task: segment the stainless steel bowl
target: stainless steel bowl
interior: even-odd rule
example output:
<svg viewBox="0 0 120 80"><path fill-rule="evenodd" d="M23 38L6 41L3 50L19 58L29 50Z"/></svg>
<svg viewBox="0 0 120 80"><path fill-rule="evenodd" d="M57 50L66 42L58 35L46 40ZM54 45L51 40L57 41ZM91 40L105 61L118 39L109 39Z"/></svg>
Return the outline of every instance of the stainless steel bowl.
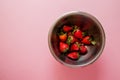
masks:
<svg viewBox="0 0 120 80"><path fill-rule="evenodd" d="M56 20L56 21L52 26L49 31L48 38L48 42L49 48L52 54L56 60L66 66L73 67L80 67L88 65L94 62L98 59L102 52L104 48L105 44L105 34L102 26L98 20L93 16L87 13L83 12L75 11L71 11L73 12L69 12L64 14ZM81 29L86 30L86 31L94 36L96 42L97 42L95 46L90 46L86 47L88 48L88 54L85 55L80 58L79 60L75 61L69 59L69 58L61 56L59 56L60 54L58 40L57 32L60 27L64 25L65 24L70 24L79 26ZM89 27L87 27L81 26L79 25L81 25L87 22L89 22L93 25Z"/></svg>

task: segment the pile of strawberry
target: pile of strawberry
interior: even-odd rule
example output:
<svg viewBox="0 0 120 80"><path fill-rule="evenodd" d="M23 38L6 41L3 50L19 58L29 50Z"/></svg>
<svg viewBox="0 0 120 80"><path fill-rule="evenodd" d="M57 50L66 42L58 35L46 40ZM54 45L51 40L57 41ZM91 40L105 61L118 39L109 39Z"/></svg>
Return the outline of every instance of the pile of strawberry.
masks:
<svg viewBox="0 0 120 80"><path fill-rule="evenodd" d="M96 43L94 40L93 36L89 34L85 34L87 33L85 31L81 31L80 28L81 27L76 26L72 26L64 25L61 29L59 33L58 31L59 43L59 49L61 53L61 55L64 54L65 56L66 57L67 57L73 60L77 60L81 57L79 56L82 56L88 53L87 46L91 45L95 45Z"/></svg>

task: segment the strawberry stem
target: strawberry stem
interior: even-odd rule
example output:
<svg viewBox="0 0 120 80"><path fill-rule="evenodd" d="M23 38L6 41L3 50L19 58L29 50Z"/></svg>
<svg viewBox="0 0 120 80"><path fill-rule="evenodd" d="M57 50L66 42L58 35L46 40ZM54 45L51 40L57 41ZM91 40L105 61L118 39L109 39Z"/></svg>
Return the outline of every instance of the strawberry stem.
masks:
<svg viewBox="0 0 120 80"><path fill-rule="evenodd" d="M63 53L67 52L69 49L70 48L68 48L64 50Z"/></svg>
<svg viewBox="0 0 120 80"><path fill-rule="evenodd" d="M91 41L92 46L93 45L96 45L96 41Z"/></svg>
<svg viewBox="0 0 120 80"><path fill-rule="evenodd" d="M78 28L76 25L72 27L75 29L73 30L72 34L74 34L74 33Z"/></svg>
<svg viewBox="0 0 120 80"><path fill-rule="evenodd" d="M71 37L69 35L66 43L69 45L70 45L71 41Z"/></svg>
<svg viewBox="0 0 120 80"><path fill-rule="evenodd" d="M81 45L77 42L74 42L76 43L79 48L80 46Z"/></svg>

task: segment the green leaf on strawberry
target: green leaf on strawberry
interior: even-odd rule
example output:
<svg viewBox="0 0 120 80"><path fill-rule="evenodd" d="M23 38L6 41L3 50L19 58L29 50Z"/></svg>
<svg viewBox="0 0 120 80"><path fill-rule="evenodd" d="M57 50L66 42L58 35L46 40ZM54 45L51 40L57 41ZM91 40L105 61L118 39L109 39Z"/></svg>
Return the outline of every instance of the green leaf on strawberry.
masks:
<svg viewBox="0 0 120 80"><path fill-rule="evenodd" d="M93 45L96 45L96 41L91 41L92 46Z"/></svg>
<svg viewBox="0 0 120 80"><path fill-rule="evenodd" d="M70 35L69 35L66 43L70 45L70 44L75 42L75 40L74 36Z"/></svg>

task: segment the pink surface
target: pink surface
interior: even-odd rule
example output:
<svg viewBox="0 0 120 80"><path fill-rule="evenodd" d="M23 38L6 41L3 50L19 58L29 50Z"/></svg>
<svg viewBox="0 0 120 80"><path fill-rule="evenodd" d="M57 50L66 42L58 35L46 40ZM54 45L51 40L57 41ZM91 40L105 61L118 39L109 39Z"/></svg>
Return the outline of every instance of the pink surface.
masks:
<svg viewBox="0 0 120 80"><path fill-rule="evenodd" d="M119 48L120 42L119 44L120 39L119 35L120 33L119 28L120 30L120 0L0 0L0 80L120 80L120 52L119 54L120 46ZM58 17L59 16L66 12L72 11L76 11L75 10L87 12L93 15L100 21L103 26L106 33L106 45L102 55L100 57L95 63L89 66L82 68L71 69L60 64L54 59L50 53L47 42L49 29L54 22Z"/></svg>

